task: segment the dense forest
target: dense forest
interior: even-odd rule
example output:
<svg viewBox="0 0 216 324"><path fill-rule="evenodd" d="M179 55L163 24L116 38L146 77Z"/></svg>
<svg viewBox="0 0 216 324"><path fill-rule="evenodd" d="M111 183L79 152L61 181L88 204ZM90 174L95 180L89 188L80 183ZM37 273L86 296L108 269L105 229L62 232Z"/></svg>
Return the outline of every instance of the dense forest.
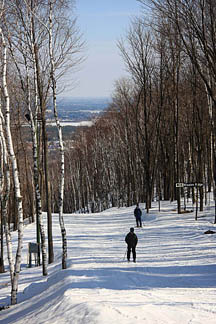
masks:
<svg viewBox="0 0 216 324"><path fill-rule="evenodd" d="M58 116L57 97L62 85L61 78L67 70L73 71L82 60L83 40L72 14L72 8L68 9L74 1L66 0L14 0L13 3L0 0L0 63L1 67L0 92L0 184L1 210L1 267L3 271L3 231L6 236L11 273L12 289L12 304L16 303L17 284L20 268L20 258L22 246L22 228L24 220L37 221L38 227L38 242L41 241L42 253L43 274L47 275L47 262L53 262L52 231L52 212L59 213L63 244L62 267L66 268L66 238L63 217L63 213L82 212L97 212L113 206L130 206L140 201L145 202L147 213L154 199L163 200L178 200L178 213L182 213L181 196L185 193L185 189L176 187L176 183L196 183L204 185L187 188L187 197L191 196L193 200L202 210L207 199L208 192L215 192L216 166L215 138L216 134L216 93L215 89L216 71L216 4L214 0L139 0L141 7L140 15L132 20L127 32L118 42L118 47L128 73L128 78L117 80L109 108L95 122L93 126L79 130L72 136L64 137ZM52 107L55 119L59 145L54 151L48 149L47 114L48 107ZM13 263L10 244L10 229L18 231L18 246L15 264ZM42 212L47 212L49 245L47 261L42 216Z"/></svg>
<svg viewBox="0 0 216 324"><path fill-rule="evenodd" d="M214 1L174 1L144 1L138 1L142 4L143 16L133 19L126 35L118 41L118 46L128 72L129 78L116 81L112 102L109 108L99 120L89 130L78 133L73 149L66 151L67 164L65 190L65 211L69 212L81 209L85 211L98 211L113 206L131 205L139 201L146 202L146 210L150 209L152 199L178 200L178 212L181 213L180 198L185 190L176 188L176 183L201 183L196 193L195 187L187 187L187 196L191 195L195 203L199 199L201 211L207 198L207 193L215 188L216 173L215 164L215 68L216 50L215 45L216 31L215 26L216 5Z"/></svg>

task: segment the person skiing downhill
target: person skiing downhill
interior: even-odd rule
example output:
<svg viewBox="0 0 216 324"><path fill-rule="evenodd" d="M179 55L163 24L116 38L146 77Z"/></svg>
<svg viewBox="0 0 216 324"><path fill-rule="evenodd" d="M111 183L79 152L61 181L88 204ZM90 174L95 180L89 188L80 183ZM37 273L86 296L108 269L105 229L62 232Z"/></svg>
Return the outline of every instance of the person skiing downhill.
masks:
<svg viewBox="0 0 216 324"><path fill-rule="evenodd" d="M134 232L134 228L132 228L134 227L130 228L130 232L126 235L125 240L125 241L127 244L127 257L128 263L130 260L131 251L132 249L133 258L133 262L136 262L136 248L138 241L137 235Z"/></svg>
<svg viewBox="0 0 216 324"><path fill-rule="evenodd" d="M136 208L134 210L134 215L136 219L137 228L138 227L142 227L142 218L141 220L142 212L140 208L139 209L139 205L137 202Z"/></svg>

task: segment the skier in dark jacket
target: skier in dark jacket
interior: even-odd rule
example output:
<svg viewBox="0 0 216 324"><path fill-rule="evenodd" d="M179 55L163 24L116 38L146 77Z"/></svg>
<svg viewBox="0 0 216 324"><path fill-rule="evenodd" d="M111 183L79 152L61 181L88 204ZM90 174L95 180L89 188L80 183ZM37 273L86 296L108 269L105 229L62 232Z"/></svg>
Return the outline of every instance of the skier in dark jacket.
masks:
<svg viewBox="0 0 216 324"><path fill-rule="evenodd" d="M142 212L140 208L139 209L139 205L137 202L137 205L135 209L134 210L134 215L136 219L137 228L138 227L142 227L142 218L141 220Z"/></svg>
<svg viewBox="0 0 216 324"><path fill-rule="evenodd" d="M125 239L125 243L126 242L128 246L127 251L127 260L130 261L130 257L131 251L132 249L133 258L133 262L136 262L136 246L138 242L138 240L137 236L134 232L134 228L130 228L130 232L126 235Z"/></svg>

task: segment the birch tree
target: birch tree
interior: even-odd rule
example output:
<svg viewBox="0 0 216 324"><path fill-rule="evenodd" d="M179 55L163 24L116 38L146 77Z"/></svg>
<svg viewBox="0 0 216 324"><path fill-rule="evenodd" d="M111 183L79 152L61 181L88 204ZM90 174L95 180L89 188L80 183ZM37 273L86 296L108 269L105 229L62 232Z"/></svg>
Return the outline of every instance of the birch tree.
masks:
<svg viewBox="0 0 216 324"><path fill-rule="evenodd" d="M0 159L1 168L0 173L0 187L1 221L1 231L3 232L4 227L5 238L6 237L7 250L9 265L11 280L14 272L14 267L12 251L12 244L7 215L7 211L10 189L10 176L8 156L4 131L4 122L5 124L4 117L2 111L1 98L0 101L0 154L1 152ZM0 272L4 272L3 249L4 248L3 243L3 233L1 234L1 259L2 257L1 264L2 267Z"/></svg>
<svg viewBox="0 0 216 324"><path fill-rule="evenodd" d="M58 129L58 133L60 152L61 163L60 164L60 172L59 195L59 221L61 230L62 238L62 268L65 269L67 268L66 262L67 256L67 249L66 230L64 225L63 210L64 188L64 147L62 135L62 128L60 122L58 118L57 108L56 95L56 84L55 69L55 65L53 51L53 12L52 14L53 8L53 1L49 0L49 26L48 30L49 34L49 45L50 65L50 70L52 86L52 94L54 114L55 119L57 128Z"/></svg>
<svg viewBox="0 0 216 324"><path fill-rule="evenodd" d="M25 105L28 112L28 116L31 129L33 153L33 165L34 183L36 207L36 212L37 216L36 220L37 232L37 241L40 245L40 236L41 238L42 263L43 275L47 276L47 258L45 234L42 211L41 194L39 183L39 159L38 154L39 150L38 135L37 137L38 129L38 116L39 112L38 95L37 76L35 56L35 50L34 52L35 43L33 35L33 30L34 26L31 11L26 8L25 12L19 13L22 14L22 25L20 25L21 31L17 30L18 34L24 31L19 44L14 44L13 40L14 34L8 38L10 53L16 67L24 96L26 99ZM33 70L33 91L31 91L30 68ZM20 66L16 57L15 48L19 53L19 62L22 58L22 65ZM21 69L24 64L25 70ZM40 258L40 251L38 254L38 258ZM11 32L8 30L9 36ZM33 102L34 107L31 106Z"/></svg>
<svg viewBox="0 0 216 324"><path fill-rule="evenodd" d="M22 200L20 186L19 176L16 157L14 153L13 143L11 134L10 123L10 99L8 94L7 79L7 46L2 28L0 26L0 35L2 40L3 54L3 66L2 81L3 93L5 105L5 120L6 140L8 151L9 156L12 167L12 173L14 182L16 199L18 214L18 242L17 247L15 264L14 269L12 269L13 273L11 276L11 303L12 305L16 304L17 300L18 282L20 270L21 260L21 253L23 245L23 213Z"/></svg>
<svg viewBox="0 0 216 324"><path fill-rule="evenodd" d="M34 56L34 51L32 51L33 55L34 76L35 92L35 104L36 110L35 109L35 114L34 118L33 115L31 107L31 96L29 80L28 66L26 61L27 75L27 89L28 93L27 98L27 105L30 118L31 128L33 147L33 152L34 174L34 181L36 201L36 206L37 218L41 240L42 261L43 275L46 276L48 272L47 267L47 254L46 249L45 232L43 222L42 208L41 201L41 193L39 185L39 181L38 158L38 150L37 127L37 119L39 107L38 106L37 84L36 71ZM34 46L32 42L32 47Z"/></svg>

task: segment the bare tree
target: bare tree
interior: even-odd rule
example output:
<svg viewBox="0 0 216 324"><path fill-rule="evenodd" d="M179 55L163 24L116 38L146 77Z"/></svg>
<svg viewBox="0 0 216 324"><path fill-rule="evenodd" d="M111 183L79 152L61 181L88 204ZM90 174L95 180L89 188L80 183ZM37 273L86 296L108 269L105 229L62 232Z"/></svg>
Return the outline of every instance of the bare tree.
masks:
<svg viewBox="0 0 216 324"><path fill-rule="evenodd" d="M215 46L216 34L215 29L216 5L214 0L197 0L192 2L189 0L182 0L178 1L174 0L137 0L147 8L151 8L155 16L167 19L173 27L173 29L180 40L182 49L190 59L193 66L197 71L205 86L209 107L209 112L211 120L212 129L211 142L211 157L212 181L214 189L215 205L216 207L216 194L215 190L216 174L214 147L215 129L215 119L216 93L215 89L216 71L216 50ZM200 188L200 193L202 196L202 188ZM215 223L216 221L216 212L215 214Z"/></svg>
<svg viewBox="0 0 216 324"><path fill-rule="evenodd" d="M63 248L62 257L62 268L65 269L67 268L66 264L67 254L67 249L66 230L64 225L63 210L64 187L64 170L65 166L64 161L64 148L62 134L62 128L58 118L57 108L56 95L57 95L56 91L56 87L55 66L53 52L53 12L52 13L53 7L53 1L49 1L49 30L48 28L49 36L49 47L50 63L51 67L50 72L51 76L52 88L53 106L55 119L58 131L59 142L60 150L61 161L60 168L60 174L61 174L59 186L59 219L62 236L62 250Z"/></svg>
<svg viewBox="0 0 216 324"><path fill-rule="evenodd" d="M12 173L14 182L16 199L18 214L18 243L16 255L16 259L13 274L11 270L11 303L12 305L16 304L17 300L17 295L19 274L20 270L21 260L21 254L23 243L23 213L22 200L20 186L19 176L16 157L14 153L13 143L11 134L10 123L10 101L8 93L7 80L6 76L7 70L7 47L3 31L0 26L0 33L2 41L3 51L3 66L2 83L5 105L5 123L6 139L8 150L8 152L12 167Z"/></svg>
<svg viewBox="0 0 216 324"><path fill-rule="evenodd" d="M137 93L137 99L136 110L134 115L136 119L136 125L137 143L139 152L144 168L145 183L143 188L146 193L146 207L148 212L151 205L155 173L157 149L157 141L155 146L153 146L151 141L152 137L157 136L158 113L153 110L154 104L152 90L153 77L155 69L153 40L140 19L136 19L132 24L132 26L126 37L126 45L123 40L117 43L131 77L137 85L138 88ZM144 155L140 152L145 151Z"/></svg>

